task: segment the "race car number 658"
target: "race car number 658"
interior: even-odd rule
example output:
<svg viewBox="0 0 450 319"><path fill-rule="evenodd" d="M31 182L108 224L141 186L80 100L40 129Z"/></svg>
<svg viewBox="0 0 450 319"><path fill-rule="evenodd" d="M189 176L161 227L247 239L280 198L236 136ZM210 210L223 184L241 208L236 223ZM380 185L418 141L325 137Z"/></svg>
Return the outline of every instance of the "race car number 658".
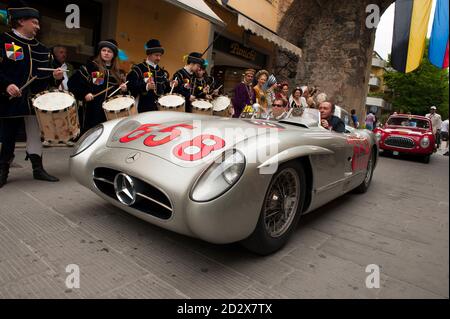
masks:
<svg viewBox="0 0 450 319"><path fill-rule="evenodd" d="M145 138L144 143L147 147L154 147L164 145L178 138L182 132L177 128L183 128L193 130L194 126L186 124L178 124L156 130L154 129L159 126L159 124L144 124L122 137L119 141L122 143L128 143L137 139L145 135L150 134ZM210 134L202 134L189 141L176 145L172 153L178 158L185 161L196 161L208 156L211 152L219 150L225 147L225 141L220 137ZM154 140L158 133L171 133L171 134L159 140Z"/></svg>

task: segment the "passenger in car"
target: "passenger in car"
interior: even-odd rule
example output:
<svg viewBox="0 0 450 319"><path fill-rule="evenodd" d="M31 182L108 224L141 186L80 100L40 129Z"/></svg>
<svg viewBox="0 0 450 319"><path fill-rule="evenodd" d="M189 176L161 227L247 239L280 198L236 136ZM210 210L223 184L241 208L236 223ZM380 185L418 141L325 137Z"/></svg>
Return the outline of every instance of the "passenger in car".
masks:
<svg viewBox="0 0 450 319"><path fill-rule="evenodd" d="M335 116L334 117L335 105L327 101L320 103L319 107L319 111L321 115L321 125L326 129L332 130L339 133L344 133L345 131L345 124L339 117Z"/></svg>

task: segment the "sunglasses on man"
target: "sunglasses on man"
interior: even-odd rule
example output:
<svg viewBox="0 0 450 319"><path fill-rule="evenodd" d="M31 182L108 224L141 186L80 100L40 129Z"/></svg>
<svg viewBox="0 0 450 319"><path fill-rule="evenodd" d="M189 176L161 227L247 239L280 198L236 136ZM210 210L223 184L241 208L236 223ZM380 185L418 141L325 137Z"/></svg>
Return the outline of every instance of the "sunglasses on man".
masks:
<svg viewBox="0 0 450 319"><path fill-rule="evenodd" d="M275 107L284 107L284 105L282 104L277 103L273 103L272 106Z"/></svg>

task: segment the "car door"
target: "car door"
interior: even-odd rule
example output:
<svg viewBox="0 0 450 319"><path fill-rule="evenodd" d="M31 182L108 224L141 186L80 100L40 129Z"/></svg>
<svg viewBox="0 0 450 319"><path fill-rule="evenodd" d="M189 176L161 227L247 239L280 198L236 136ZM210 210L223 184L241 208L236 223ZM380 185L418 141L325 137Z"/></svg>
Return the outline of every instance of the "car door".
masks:
<svg viewBox="0 0 450 319"><path fill-rule="evenodd" d="M348 138L346 134L326 130L322 128L318 132L315 138L314 144L330 150L333 153L310 156L314 172L314 194L315 199L313 203L312 207L318 207L340 196L346 192L346 182L349 178L345 172L351 171L351 159L353 155L353 148L348 142Z"/></svg>
<svg viewBox="0 0 450 319"><path fill-rule="evenodd" d="M346 160L344 171L345 181L343 187L344 192L347 192L358 186L364 179L370 155L370 143L366 135L362 134L357 130L346 125L346 132L344 133L347 145Z"/></svg>

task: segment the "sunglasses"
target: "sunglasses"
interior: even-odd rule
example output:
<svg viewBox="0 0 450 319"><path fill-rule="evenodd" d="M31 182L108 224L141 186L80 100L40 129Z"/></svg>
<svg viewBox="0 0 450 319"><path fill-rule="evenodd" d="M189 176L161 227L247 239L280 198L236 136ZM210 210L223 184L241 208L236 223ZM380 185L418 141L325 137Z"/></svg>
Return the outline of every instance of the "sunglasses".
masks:
<svg viewBox="0 0 450 319"><path fill-rule="evenodd" d="M272 104L272 106L277 107L282 107L285 105L281 104L274 104L276 103Z"/></svg>

